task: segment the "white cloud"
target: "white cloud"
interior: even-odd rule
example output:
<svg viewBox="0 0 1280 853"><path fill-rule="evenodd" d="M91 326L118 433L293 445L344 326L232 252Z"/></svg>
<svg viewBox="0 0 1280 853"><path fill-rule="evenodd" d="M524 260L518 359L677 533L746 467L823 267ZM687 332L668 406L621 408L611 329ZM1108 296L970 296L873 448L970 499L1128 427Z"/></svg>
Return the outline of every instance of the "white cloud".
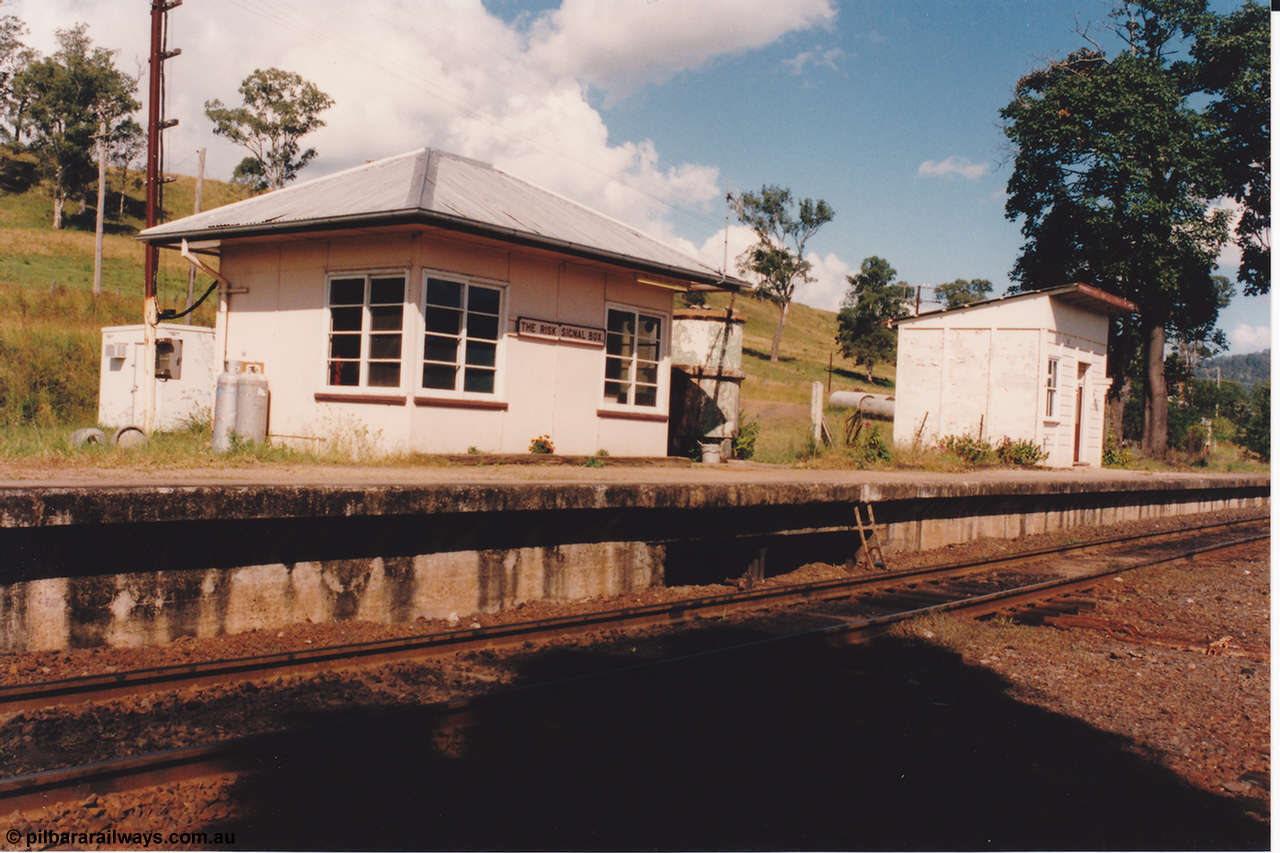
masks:
<svg viewBox="0 0 1280 853"><path fill-rule="evenodd" d="M927 160L920 164L917 171L917 177L951 178L960 177L969 180L975 180L987 174L991 171L990 163L978 163L952 154L944 160L938 161Z"/></svg>
<svg viewBox="0 0 1280 853"><path fill-rule="evenodd" d="M320 155L303 173L303 179L427 145L483 160L676 243L685 229L705 235L723 190L718 170L710 164L665 162L650 139L613 140L600 111L588 99L592 84L616 95L721 57L763 47L788 32L830 24L836 13L832 0L795 0L789 2L713 0L685 6L658 0L565 0L559 9L511 25L488 11L480 0L438 0L427 11L416 0L378 0L360 5L356 14L347 0L224 0L215 4L186 4L169 12L169 46L183 49L181 56L167 62L167 114L181 123L166 133L167 169L193 174L196 148L208 147L208 175L225 180L246 152L212 134L202 106L210 98L238 104L238 83L254 69L274 66L297 72L336 99L323 117L328 125L305 139ZM126 12L117 0L9 0L3 9L29 23L31 44L46 54L55 50L54 30L84 20L95 43L118 49L118 67L145 70L149 35L146 3Z"/></svg>
<svg viewBox="0 0 1280 853"><path fill-rule="evenodd" d="M812 254L808 257L812 265L812 274L815 280L799 289L797 296L798 300L810 306L834 311L839 310L842 301L850 286L846 277L854 271L853 267L833 253L829 253L823 256Z"/></svg>
<svg viewBox="0 0 1280 853"><path fill-rule="evenodd" d="M560 7L539 17L529 29L529 56L539 67L587 81L618 98L646 83L661 82L682 71L698 68L716 56L740 53L765 46L786 33L832 23L837 15L832 0L704 0L693 4L673 0L564 0Z"/></svg>
<svg viewBox="0 0 1280 853"><path fill-rule="evenodd" d="M1231 329L1228 336L1231 354L1240 354L1262 350L1271 347L1271 336L1270 327L1266 325L1257 326L1241 323Z"/></svg>
<svg viewBox="0 0 1280 853"><path fill-rule="evenodd" d="M794 75L801 75L808 67L838 70L838 61L846 55L840 48L833 48L823 51L816 47L811 50L803 51L788 59L782 60L782 65L788 68Z"/></svg>

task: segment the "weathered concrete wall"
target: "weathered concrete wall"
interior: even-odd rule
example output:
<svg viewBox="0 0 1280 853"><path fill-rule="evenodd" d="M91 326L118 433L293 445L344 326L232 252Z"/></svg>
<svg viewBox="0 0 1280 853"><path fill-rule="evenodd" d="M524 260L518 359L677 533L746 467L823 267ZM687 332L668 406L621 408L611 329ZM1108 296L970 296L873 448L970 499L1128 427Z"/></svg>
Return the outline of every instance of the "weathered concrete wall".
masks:
<svg viewBox="0 0 1280 853"><path fill-rule="evenodd" d="M0 490L0 606L0 649L7 651L107 645L129 647L309 622L360 620L387 623L501 610L532 600L577 600L661 585L715 581L740 575L762 555L769 575L812 561L840 562L854 557L858 538L849 528L853 502L874 502L890 554L989 537L1012 538L1087 525L1268 504L1269 481L1248 477L1187 479L1146 484L1068 481L969 483L960 481L884 484L722 484L718 485L532 484L352 488L263 486Z"/></svg>
<svg viewBox="0 0 1280 853"><path fill-rule="evenodd" d="M271 563L235 567L110 574L20 581L0 587L0 651L99 646L130 647L164 644L184 636L207 637L297 624L356 620L387 624L497 611L540 599L574 600L644 589L661 582L663 548L629 543L594 543L544 547L448 552L428 555Z"/></svg>

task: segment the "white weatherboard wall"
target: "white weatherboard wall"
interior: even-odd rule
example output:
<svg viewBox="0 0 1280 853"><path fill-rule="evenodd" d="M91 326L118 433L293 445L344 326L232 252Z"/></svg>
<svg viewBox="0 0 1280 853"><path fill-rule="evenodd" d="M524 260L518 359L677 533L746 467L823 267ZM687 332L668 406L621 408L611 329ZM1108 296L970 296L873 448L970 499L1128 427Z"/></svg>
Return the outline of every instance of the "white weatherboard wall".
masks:
<svg viewBox="0 0 1280 853"><path fill-rule="evenodd" d="M310 447L346 446L377 452L465 453L471 448L488 453L527 453L533 437L549 435L557 453L589 455L603 449L616 456L662 456L667 450L673 290L638 283L636 273L622 268L570 259L544 251L520 251L489 241L448 238L427 231L398 232L222 244L221 271L236 289L227 312L219 312L219 334L228 360L260 363L271 388L269 436ZM444 394L422 387L424 281L428 274L461 277L503 291L495 389L492 395ZM392 388L339 387L328 384L326 373L330 323L326 292L328 277L380 271L406 274L400 386ZM522 317L604 331L611 306L662 318L656 407L620 406L604 400L605 352L603 346L517 334L517 320Z"/></svg>
<svg viewBox="0 0 1280 853"><path fill-rule="evenodd" d="M173 378L156 380L156 428L163 431L180 429L192 421L210 420L216 387L216 376L220 365L215 358L214 330L207 327L163 323L157 325L157 339L181 341L181 372ZM98 422L109 427L138 426L142 425L143 361L144 329L142 325L103 327Z"/></svg>
<svg viewBox="0 0 1280 853"><path fill-rule="evenodd" d="M928 445L947 435L980 436L995 443L1003 438L1034 441L1049 453L1045 465L1068 468L1074 464L1101 466L1104 400L1110 381L1106 375L1107 317L1043 293L911 318L899 322L894 443ZM1052 412L1048 408L1050 361L1057 363ZM1079 456L1076 452L1077 423L1079 427Z"/></svg>

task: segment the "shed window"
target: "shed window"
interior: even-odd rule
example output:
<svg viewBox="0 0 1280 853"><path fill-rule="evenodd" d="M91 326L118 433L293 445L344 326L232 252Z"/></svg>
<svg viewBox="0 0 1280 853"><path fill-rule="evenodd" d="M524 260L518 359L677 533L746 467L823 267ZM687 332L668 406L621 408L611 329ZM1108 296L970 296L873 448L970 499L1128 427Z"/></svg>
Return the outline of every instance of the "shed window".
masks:
<svg viewBox="0 0 1280 853"><path fill-rule="evenodd" d="M405 287L405 275L357 274L330 278L328 282L328 301L330 322L328 357L328 385L335 386L387 388L400 386Z"/></svg>
<svg viewBox="0 0 1280 853"><path fill-rule="evenodd" d="M1058 387L1058 368L1059 362L1057 358L1050 358L1048 361L1046 383L1045 406L1045 417L1053 417L1055 414L1056 392Z"/></svg>
<svg viewBox="0 0 1280 853"><path fill-rule="evenodd" d="M607 316L606 355L604 389L604 400L618 404L651 407L657 407L659 366L661 354L662 318L626 309L609 308Z"/></svg>
<svg viewBox="0 0 1280 853"><path fill-rule="evenodd" d="M495 394L498 363L497 355L502 323L502 289L459 280L427 276L425 290L424 319L425 324L422 375L422 388L485 394Z"/></svg>

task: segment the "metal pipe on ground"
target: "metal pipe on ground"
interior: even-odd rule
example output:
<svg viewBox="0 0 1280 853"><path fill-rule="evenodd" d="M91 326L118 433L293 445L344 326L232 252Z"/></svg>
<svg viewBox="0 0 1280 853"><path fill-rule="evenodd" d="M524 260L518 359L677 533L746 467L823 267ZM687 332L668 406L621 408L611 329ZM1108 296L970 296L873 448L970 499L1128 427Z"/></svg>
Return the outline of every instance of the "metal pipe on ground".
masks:
<svg viewBox="0 0 1280 853"><path fill-rule="evenodd" d="M861 411L865 416L888 420L892 420L894 416L895 402L893 397L865 392L849 391L836 391L829 395L828 404L832 406L855 409Z"/></svg>

